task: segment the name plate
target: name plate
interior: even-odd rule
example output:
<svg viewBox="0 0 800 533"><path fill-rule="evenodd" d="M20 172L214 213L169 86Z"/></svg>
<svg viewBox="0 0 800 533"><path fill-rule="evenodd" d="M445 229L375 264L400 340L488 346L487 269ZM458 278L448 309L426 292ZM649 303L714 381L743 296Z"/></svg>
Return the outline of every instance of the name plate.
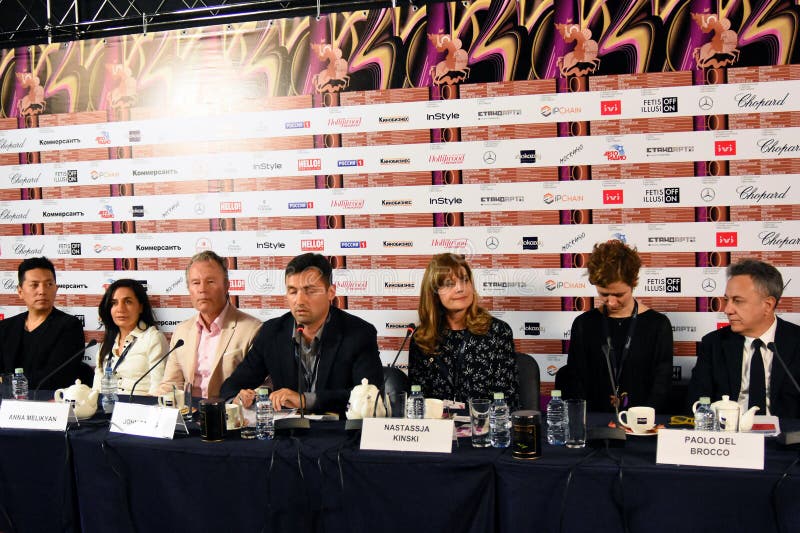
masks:
<svg viewBox="0 0 800 533"><path fill-rule="evenodd" d="M454 425L454 420L427 419L375 418L365 418L363 422L360 448L364 450L377 450L419 452L452 453L452 448Z"/></svg>
<svg viewBox="0 0 800 533"><path fill-rule="evenodd" d="M763 434L663 429L658 432L656 463L726 468L737 468L759 470L764 470L764 438Z"/></svg>
<svg viewBox="0 0 800 533"><path fill-rule="evenodd" d="M49 402L13 400L7 399L0 402L0 427L4 428L45 430L56 431L65 431L68 423L77 421L70 403L66 402Z"/></svg>
<svg viewBox="0 0 800 533"><path fill-rule="evenodd" d="M117 402L112 413L110 431L123 434L159 438L172 439L176 430L180 430L188 434L188 431L178 409L159 406Z"/></svg>

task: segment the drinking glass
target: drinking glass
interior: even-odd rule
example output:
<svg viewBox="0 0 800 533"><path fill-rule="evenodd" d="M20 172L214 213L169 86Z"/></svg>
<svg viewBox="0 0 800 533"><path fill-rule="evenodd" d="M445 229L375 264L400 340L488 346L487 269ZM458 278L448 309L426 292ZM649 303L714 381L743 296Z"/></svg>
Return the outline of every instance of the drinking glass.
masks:
<svg viewBox="0 0 800 533"><path fill-rule="evenodd" d="M386 417L391 418L404 418L405 416L407 393L403 391L394 391L392 392L386 392L385 397Z"/></svg>
<svg viewBox="0 0 800 533"><path fill-rule="evenodd" d="M571 399L565 401L567 417L567 434L566 447L571 448L583 448L586 444L587 425L586 420L586 401L579 399Z"/></svg>
<svg viewBox="0 0 800 533"><path fill-rule="evenodd" d="M472 432L471 441L473 447L490 447L489 420L489 415L491 403L490 399L470 399L469 404L471 428Z"/></svg>

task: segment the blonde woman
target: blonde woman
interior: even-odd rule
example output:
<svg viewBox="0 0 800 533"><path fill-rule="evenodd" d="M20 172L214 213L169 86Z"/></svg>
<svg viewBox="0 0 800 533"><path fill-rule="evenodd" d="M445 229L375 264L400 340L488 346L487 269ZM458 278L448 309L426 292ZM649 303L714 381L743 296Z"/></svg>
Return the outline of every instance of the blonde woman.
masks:
<svg viewBox="0 0 800 533"><path fill-rule="evenodd" d="M425 397L455 400L465 402L472 398L491 398L493 392L503 392L512 409L518 406L517 375L512 330L506 323L491 316L488 311L479 305L471 269L463 256L447 253L434 256L425 271L422 282L418 312L420 323L415 332L409 348L409 373L411 384L420 384Z"/></svg>

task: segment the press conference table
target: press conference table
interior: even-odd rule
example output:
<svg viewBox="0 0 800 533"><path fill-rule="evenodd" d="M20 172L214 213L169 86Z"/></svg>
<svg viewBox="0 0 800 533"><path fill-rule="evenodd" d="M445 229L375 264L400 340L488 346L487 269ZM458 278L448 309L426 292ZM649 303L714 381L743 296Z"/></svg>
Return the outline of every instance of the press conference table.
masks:
<svg viewBox="0 0 800 533"><path fill-rule="evenodd" d="M410 532L626 531L745 531L800 531L800 467L795 465L799 451L782 449L768 439L764 472L655 465L656 438L629 438L624 448L571 450L545 445L543 458L529 462L512 459L508 450L474 449L462 438L452 454L426 454L359 451L357 440L343 430L343 422L317 422L304 434L280 437L273 441L242 440L237 437L218 443L203 443L194 427L190 436L164 440L125 436L108 432L108 420L98 416L66 434L17 430L0 430L0 531L6 530L3 508L19 531L229 531Z"/></svg>

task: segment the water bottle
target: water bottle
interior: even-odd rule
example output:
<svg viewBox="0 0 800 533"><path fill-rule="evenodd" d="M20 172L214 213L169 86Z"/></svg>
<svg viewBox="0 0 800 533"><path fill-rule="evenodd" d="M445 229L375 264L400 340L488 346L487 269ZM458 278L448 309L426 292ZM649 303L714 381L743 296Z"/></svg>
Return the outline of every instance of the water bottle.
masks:
<svg viewBox="0 0 800 533"><path fill-rule="evenodd" d="M561 398L561 390L553 390L551 394L551 399L547 407L547 442L552 445L563 446L566 441L567 416L564 402Z"/></svg>
<svg viewBox="0 0 800 533"><path fill-rule="evenodd" d="M28 400L28 381L23 372L23 368L16 368L12 380L12 395L15 400Z"/></svg>
<svg viewBox="0 0 800 533"><path fill-rule="evenodd" d="M493 396L494 400L490 408L490 441L492 446L496 448L505 448L509 446L511 439L509 410L503 392L495 392Z"/></svg>
<svg viewBox="0 0 800 533"><path fill-rule="evenodd" d="M118 398L117 389L117 383L113 375L112 369L110 366L106 366L101 383L101 395L102 393L101 403L104 413L109 414L113 412L115 404Z"/></svg>
<svg viewBox="0 0 800 533"><path fill-rule="evenodd" d="M695 423L694 425L694 429L700 431L711 431L715 430L715 415L710 406L710 397L704 396L699 399L699 403L694 416Z"/></svg>
<svg viewBox="0 0 800 533"><path fill-rule="evenodd" d="M259 440L270 440L274 438L274 411L269 396L269 388L262 387L257 389L256 414L256 435Z"/></svg>
<svg viewBox="0 0 800 533"><path fill-rule="evenodd" d="M425 412L425 402L422 394L420 385L411 385L411 393L406 403L406 418L411 419L423 419Z"/></svg>

